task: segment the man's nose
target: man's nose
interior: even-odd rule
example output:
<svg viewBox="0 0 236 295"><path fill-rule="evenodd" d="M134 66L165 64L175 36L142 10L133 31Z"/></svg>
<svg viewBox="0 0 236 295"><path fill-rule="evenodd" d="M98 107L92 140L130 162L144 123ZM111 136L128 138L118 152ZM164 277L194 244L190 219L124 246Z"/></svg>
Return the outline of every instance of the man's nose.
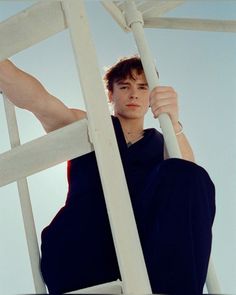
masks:
<svg viewBox="0 0 236 295"><path fill-rule="evenodd" d="M137 89L133 88L130 90L130 99L137 99L138 97Z"/></svg>

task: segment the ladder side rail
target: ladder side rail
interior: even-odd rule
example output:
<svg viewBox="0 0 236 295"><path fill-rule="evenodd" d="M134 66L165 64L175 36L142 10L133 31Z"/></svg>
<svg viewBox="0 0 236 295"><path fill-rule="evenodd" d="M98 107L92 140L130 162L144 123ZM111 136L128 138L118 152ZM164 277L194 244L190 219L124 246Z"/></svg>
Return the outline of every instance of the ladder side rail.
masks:
<svg viewBox="0 0 236 295"><path fill-rule="evenodd" d="M58 164L88 153L94 150L93 146L89 140L87 124L87 119L84 119L49 133L48 134L23 144L1 154L0 155L0 187L20 179L49 168Z"/></svg>
<svg viewBox="0 0 236 295"><path fill-rule="evenodd" d="M206 286L209 294L222 294L222 292L220 284L217 276L216 271L212 257L211 255L209 260L207 276L206 282Z"/></svg>
<svg viewBox="0 0 236 295"><path fill-rule="evenodd" d="M108 108L107 99L105 95L103 86L96 58L96 52L91 40L89 28L83 1L79 0L65 0L63 4L74 50L78 70L85 100L88 116L89 129L94 146L103 188L110 223L117 256L122 279L124 293L131 294L141 293L148 294L152 293L143 256L128 190L118 148Z"/></svg>
<svg viewBox="0 0 236 295"><path fill-rule="evenodd" d="M25 232L27 243L30 261L33 278L36 293L46 293L46 288L42 278L39 265L40 265L40 254L35 225L28 186L27 180L28 179L24 178L17 181L18 192L19 194L22 214ZM15 110L13 105L3 94L4 100L4 105L6 114L9 136L12 149L13 148L20 145L20 141Z"/></svg>
<svg viewBox="0 0 236 295"><path fill-rule="evenodd" d="M151 57L151 52L145 37L144 33L142 16L136 8L135 4L133 0L126 0L126 17L128 25L130 26L137 44L144 69L150 89L152 89L159 84L158 82L158 78L153 61ZM159 119L167 149L170 157L171 158L175 157L182 158L178 144L171 121L167 114L163 114L158 117ZM221 293L220 287L214 266L212 261L212 257L210 257L207 278L207 285L209 293Z"/></svg>

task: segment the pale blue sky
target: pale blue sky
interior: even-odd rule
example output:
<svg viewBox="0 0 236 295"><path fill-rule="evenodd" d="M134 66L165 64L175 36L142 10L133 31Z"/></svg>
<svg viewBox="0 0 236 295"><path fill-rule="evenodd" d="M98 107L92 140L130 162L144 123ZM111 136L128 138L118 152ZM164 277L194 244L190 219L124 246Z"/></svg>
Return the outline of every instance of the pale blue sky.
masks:
<svg viewBox="0 0 236 295"><path fill-rule="evenodd" d="M197 163L207 169L216 186L217 213L214 226L213 257L222 287L223 293L236 293L236 220L235 216L236 208L236 141L235 137L236 125L236 60L235 56L236 48L236 34L230 33L216 33L174 30L147 29L146 33L160 74L160 84L173 86L178 93L181 111L180 117L195 153ZM18 66L37 77L53 95L58 97L71 107L80 108L84 107L68 32L64 31L12 57L12 61ZM19 202L15 183L0 189L1 204L0 209L0 234L1 238L0 251L0 292L5 294L30 293L34 292L27 253ZM103 75L103 67L112 63L121 56L137 53L131 33L124 33L97 1L86 1L87 8L101 72ZM67 190L66 177L66 165L62 164L28 178L38 236L43 228L47 225L64 202ZM190 1L171 12L169 16L227 19L236 19L236 1ZM22 143L26 142L43 135L44 131L36 119L29 113L23 110L17 110L17 115ZM37 1L0 1L0 17L1 21ZM0 98L0 153L10 149L2 101ZM149 113L145 125L159 128L158 122Z"/></svg>

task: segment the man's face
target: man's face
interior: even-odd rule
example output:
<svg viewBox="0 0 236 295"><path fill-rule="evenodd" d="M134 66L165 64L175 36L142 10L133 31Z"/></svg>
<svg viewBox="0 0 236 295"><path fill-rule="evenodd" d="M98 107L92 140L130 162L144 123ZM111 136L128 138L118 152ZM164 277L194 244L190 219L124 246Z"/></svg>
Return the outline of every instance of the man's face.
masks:
<svg viewBox="0 0 236 295"><path fill-rule="evenodd" d="M125 79L114 83L113 87L113 91L109 91L109 100L113 103L114 113L116 116L120 116L127 119L138 119L143 118L147 111L149 107L149 90L147 82L145 77L143 73L139 75L134 71L131 75L135 78L128 77Z"/></svg>

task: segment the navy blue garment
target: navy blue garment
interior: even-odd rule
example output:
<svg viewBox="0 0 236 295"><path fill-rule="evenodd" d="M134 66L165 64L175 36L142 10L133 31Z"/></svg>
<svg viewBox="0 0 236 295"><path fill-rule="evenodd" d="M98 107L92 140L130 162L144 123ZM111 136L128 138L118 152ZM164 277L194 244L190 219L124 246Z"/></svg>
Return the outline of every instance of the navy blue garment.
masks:
<svg viewBox="0 0 236 295"><path fill-rule="evenodd" d="M201 167L191 162L178 159L163 160L163 136L153 128L145 130L144 137L128 148L118 118L112 117L120 151L142 247L153 293L201 294L206 277L207 269L211 247L211 230L215 213L214 186L206 171ZM69 190L65 206L60 210L49 226L42 231L42 251L41 268L43 277L51 293L61 293L96 285L120 279L120 274L112 238L101 183L94 152L72 160L68 162L68 174Z"/></svg>

